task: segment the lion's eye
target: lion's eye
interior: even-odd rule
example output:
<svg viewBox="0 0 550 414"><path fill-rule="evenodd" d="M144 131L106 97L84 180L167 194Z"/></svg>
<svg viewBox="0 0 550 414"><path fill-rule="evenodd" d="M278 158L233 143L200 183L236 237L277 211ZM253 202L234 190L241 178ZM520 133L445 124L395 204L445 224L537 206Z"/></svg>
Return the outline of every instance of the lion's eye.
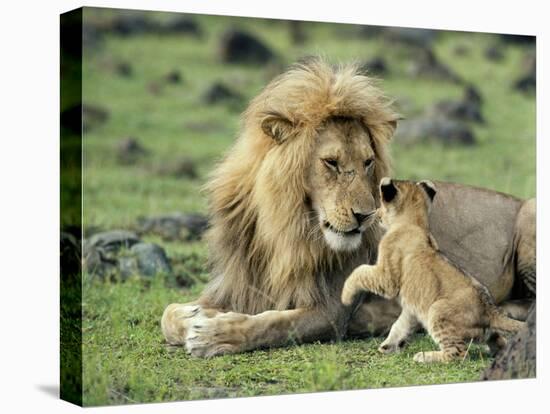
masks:
<svg viewBox="0 0 550 414"><path fill-rule="evenodd" d="M334 171L338 171L338 164L337 160L330 158L326 159L324 159L322 160L325 165L330 169Z"/></svg>
<svg viewBox="0 0 550 414"><path fill-rule="evenodd" d="M369 169L374 163L374 158L370 158L366 160L364 164L365 168L365 169Z"/></svg>

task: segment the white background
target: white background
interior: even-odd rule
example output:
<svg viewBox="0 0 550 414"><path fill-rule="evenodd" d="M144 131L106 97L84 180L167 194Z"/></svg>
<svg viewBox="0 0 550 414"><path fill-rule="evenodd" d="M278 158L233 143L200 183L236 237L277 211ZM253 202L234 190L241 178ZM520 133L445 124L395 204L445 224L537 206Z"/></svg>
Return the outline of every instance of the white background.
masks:
<svg viewBox="0 0 550 414"><path fill-rule="evenodd" d="M57 398L59 370L58 298L59 158L59 38L59 13L84 5L76 1L11 1L3 1L0 16L0 103L0 276L1 280L0 371L0 403L3 412L26 412L57 413L74 412L80 409ZM550 387L547 325L550 319L546 305L548 257L543 254L548 248L548 219L542 211L548 204L547 164L549 131L548 122L548 56L548 12L543 1L406 1L356 2L341 0L334 2L278 0L274 2L248 1L160 1L117 0L113 1L89 1L86 6L105 6L293 19L527 34L537 34L537 110L538 230L538 379L527 380L300 395L98 408L86 411L138 412L227 411L231 412L328 411L394 412L398 410L446 413L463 412L477 413L538 412L548 409Z"/></svg>

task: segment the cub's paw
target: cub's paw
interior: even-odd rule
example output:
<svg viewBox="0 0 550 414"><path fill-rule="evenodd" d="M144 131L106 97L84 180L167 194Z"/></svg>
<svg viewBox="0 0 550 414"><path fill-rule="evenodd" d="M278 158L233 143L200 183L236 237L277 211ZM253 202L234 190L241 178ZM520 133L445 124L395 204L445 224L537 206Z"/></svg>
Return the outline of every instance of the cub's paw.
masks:
<svg viewBox="0 0 550 414"><path fill-rule="evenodd" d="M364 272L364 266L357 267L345 281L341 296L341 300L343 304L347 306L351 305L356 294L361 290L359 282Z"/></svg>
<svg viewBox="0 0 550 414"><path fill-rule="evenodd" d="M241 352L247 349L247 332L249 317L251 316L232 312L220 313L212 317L208 317L201 315L194 317L186 336L185 345L187 352L194 356L207 358L219 355L230 354Z"/></svg>
<svg viewBox="0 0 550 414"><path fill-rule="evenodd" d="M450 358L446 357L444 353L440 351L429 351L427 352L418 352L413 358L414 361L420 363L446 363L450 361Z"/></svg>
<svg viewBox="0 0 550 414"><path fill-rule="evenodd" d="M400 343L392 343L384 341L380 346L379 345L378 351L383 354L388 354L401 352L405 345L405 341L401 341Z"/></svg>

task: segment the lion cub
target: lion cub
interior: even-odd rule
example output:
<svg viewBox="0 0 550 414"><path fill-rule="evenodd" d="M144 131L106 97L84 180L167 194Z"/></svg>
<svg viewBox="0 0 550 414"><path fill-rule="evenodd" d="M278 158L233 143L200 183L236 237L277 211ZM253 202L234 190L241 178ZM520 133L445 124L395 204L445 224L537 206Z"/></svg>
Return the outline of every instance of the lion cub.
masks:
<svg viewBox="0 0 550 414"><path fill-rule="evenodd" d="M488 330L492 331L493 345L501 346L506 342L500 333L514 333L525 324L506 317L499 311L486 287L454 266L440 253L428 227L428 212L436 192L434 184L428 181L414 182L395 180L385 177L380 182L381 207L377 210L382 223L387 231L381 241L376 265L362 265L355 269L346 281L342 293L342 302L347 305L351 304L353 297L358 291L366 290L389 299L397 297L403 310L391 329L389 334L378 350L384 353L397 352L403 345L408 336L416 329L420 322L439 346L440 351L416 353L414 360L418 362L446 362L465 356L467 349L466 341L472 339L482 339Z"/></svg>

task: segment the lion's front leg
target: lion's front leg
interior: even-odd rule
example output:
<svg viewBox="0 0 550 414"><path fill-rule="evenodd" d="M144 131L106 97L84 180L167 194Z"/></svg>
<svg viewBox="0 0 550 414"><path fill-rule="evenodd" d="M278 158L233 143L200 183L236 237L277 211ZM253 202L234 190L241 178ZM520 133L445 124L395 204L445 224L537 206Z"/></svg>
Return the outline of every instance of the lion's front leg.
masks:
<svg viewBox="0 0 550 414"><path fill-rule="evenodd" d="M394 298L397 292L391 277L384 277L383 271L379 265L361 265L355 269L352 273L346 280L342 291L341 300L346 305L351 305L356 294L362 291L368 291L388 299Z"/></svg>
<svg viewBox="0 0 550 414"><path fill-rule="evenodd" d="M171 304L164 313L162 325L164 333L169 343L184 344L189 354L200 357L210 357L218 355L238 353L264 347L278 347L293 343L297 343L334 338L343 336L345 327L341 317L337 314L332 312L325 312L320 309L301 309L278 311L268 311L255 315L250 315L233 312L220 312L212 310L204 310L198 305L194 305L197 309L184 305L185 309Z"/></svg>

